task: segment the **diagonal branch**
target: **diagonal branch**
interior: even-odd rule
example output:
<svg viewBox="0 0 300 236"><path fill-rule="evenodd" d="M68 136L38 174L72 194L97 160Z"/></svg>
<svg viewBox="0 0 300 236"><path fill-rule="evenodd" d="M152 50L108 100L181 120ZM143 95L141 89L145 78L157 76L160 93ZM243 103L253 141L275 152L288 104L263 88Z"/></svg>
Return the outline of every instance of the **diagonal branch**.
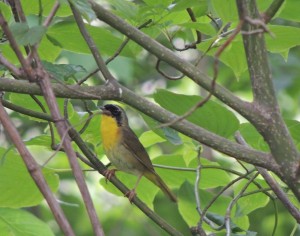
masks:
<svg viewBox="0 0 300 236"><path fill-rule="evenodd" d="M107 81L111 82L115 81L115 79L108 69L105 62L101 56L99 51L94 41L86 29L82 18L80 14L76 8L70 0L69 2L70 6L73 13L73 15L80 31L88 46L95 60L97 65L104 77Z"/></svg>
<svg viewBox="0 0 300 236"><path fill-rule="evenodd" d="M276 14L285 1L286 0L274 0L268 8L263 14L262 12L262 16L266 24L267 23L276 15Z"/></svg>
<svg viewBox="0 0 300 236"><path fill-rule="evenodd" d="M85 156L88 158L89 162L87 162L78 155L79 158L88 165L96 169L99 173L103 175L106 167L94 154L87 146L86 144L81 138L79 134L76 130L71 127L68 130L69 135L72 139L77 145ZM137 197L133 198L133 203L143 212L148 216L162 228L167 232L172 235L179 236L183 235L175 229L161 218L160 216L156 214L149 208ZM20 113L38 118L40 119L47 120L54 122L52 117L46 114L38 112L34 112L19 106L10 103L3 100L3 104L9 108ZM123 193L126 193L130 190L126 186L115 177L113 177L109 180Z"/></svg>
<svg viewBox="0 0 300 236"><path fill-rule="evenodd" d="M69 85L65 86L58 84L52 84L54 92L58 97L67 98L93 99L97 94L97 99L122 101L134 107L145 114L162 123L166 123L177 118L177 116L142 97L137 95L125 87L118 84L113 85L110 83L106 85L89 87L88 86L82 87ZM170 126L174 129L190 137L219 151L242 161L263 167L279 175L280 175L279 167L277 165L269 154L249 148L245 147L215 134L193 124L185 120L184 120ZM40 88L34 84L28 86L29 83L24 81L18 81L6 79L0 79L0 86L3 91L11 91L20 93L41 94ZM79 93L80 98L76 92L76 89L85 91L84 95ZM122 96L120 99L118 92L121 92ZM73 89L68 90L69 86Z"/></svg>
<svg viewBox="0 0 300 236"><path fill-rule="evenodd" d="M39 85L43 93L43 95L49 108L51 115L55 121L56 127L61 139L64 149L66 153L76 181L80 191L93 227L95 235L100 236L104 235L104 233L97 215L90 195L85 181L83 173L77 160L76 154L72 147L71 142L69 135L64 136L68 131L67 125L66 123L60 114L57 103L56 102L56 98L52 89L49 76L42 68L38 68L39 75Z"/></svg>

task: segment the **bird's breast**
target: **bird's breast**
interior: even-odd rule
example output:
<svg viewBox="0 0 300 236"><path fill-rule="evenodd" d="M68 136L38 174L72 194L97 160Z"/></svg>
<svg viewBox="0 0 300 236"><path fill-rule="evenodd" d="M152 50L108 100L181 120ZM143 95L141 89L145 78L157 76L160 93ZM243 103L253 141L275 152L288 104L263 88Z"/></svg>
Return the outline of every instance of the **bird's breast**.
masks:
<svg viewBox="0 0 300 236"><path fill-rule="evenodd" d="M121 136L120 128L114 118L109 116L104 115L102 116L101 127L101 133L103 145L103 146L106 152L113 148L119 143Z"/></svg>

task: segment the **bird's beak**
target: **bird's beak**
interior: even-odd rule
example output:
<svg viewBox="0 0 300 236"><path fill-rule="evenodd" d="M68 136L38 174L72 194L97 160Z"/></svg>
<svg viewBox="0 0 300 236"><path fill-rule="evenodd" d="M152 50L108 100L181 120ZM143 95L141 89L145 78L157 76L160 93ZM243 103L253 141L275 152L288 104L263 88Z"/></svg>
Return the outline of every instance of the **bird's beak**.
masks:
<svg viewBox="0 0 300 236"><path fill-rule="evenodd" d="M106 115L110 115L111 114L110 111L106 110L104 106L99 106L99 110L100 109L102 114Z"/></svg>

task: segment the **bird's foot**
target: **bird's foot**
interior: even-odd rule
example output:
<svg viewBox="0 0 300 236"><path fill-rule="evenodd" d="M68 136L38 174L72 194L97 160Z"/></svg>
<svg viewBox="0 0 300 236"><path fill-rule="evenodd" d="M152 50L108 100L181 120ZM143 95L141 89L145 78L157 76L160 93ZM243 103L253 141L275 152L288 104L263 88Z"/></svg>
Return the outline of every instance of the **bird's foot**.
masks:
<svg viewBox="0 0 300 236"><path fill-rule="evenodd" d="M123 196L126 196L130 202L131 204L133 200L133 199L136 195L135 189L133 189L129 191Z"/></svg>
<svg viewBox="0 0 300 236"><path fill-rule="evenodd" d="M110 169L112 170L106 169L103 174L105 176L106 184L108 179L109 181L114 175L115 177L115 172L118 170L114 169Z"/></svg>

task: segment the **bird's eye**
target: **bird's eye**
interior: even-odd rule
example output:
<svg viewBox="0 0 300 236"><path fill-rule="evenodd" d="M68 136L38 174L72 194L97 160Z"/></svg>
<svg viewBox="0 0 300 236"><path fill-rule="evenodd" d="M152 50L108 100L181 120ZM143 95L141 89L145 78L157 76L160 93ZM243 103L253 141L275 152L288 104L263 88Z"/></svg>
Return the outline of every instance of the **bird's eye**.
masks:
<svg viewBox="0 0 300 236"><path fill-rule="evenodd" d="M120 110L118 108L114 108L112 112L113 115L116 116L120 114Z"/></svg>

